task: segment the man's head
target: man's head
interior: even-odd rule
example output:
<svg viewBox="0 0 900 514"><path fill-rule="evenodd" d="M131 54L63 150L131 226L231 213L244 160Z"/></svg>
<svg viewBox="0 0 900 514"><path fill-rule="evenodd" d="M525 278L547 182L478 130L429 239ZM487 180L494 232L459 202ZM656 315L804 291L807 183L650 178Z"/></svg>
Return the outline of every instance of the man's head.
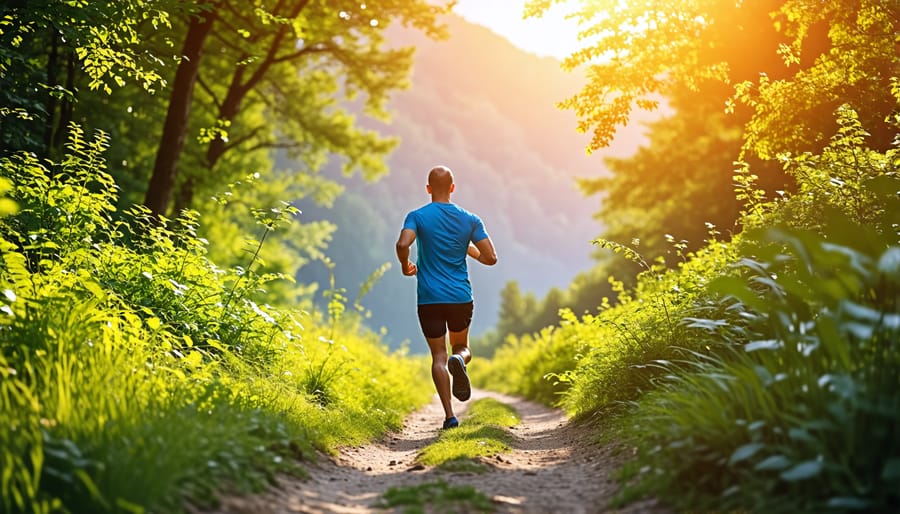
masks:
<svg viewBox="0 0 900 514"><path fill-rule="evenodd" d="M432 196L439 197L443 197L447 196L454 191L455 187L452 171L446 166L439 165L432 168L429 173L427 190Z"/></svg>

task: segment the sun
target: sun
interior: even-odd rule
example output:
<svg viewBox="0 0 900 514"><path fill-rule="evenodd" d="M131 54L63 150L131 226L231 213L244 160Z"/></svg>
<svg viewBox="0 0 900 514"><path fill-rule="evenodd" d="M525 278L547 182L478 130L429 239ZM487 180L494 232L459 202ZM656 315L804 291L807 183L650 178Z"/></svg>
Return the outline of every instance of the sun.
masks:
<svg viewBox="0 0 900 514"><path fill-rule="evenodd" d="M566 14L572 11L572 7L563 3L552 6L541 18L522 19L526 0L458 0L454 12L471 22L486 26L522 49L540 56L547 56L563 59L584 45L578 40L578 26L575 20L566 18Z"/></svg>

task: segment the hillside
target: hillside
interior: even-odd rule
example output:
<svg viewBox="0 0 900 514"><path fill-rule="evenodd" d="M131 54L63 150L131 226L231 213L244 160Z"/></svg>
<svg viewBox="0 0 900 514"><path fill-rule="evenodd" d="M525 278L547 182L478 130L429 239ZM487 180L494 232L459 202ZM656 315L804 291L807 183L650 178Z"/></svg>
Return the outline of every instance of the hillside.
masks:
<svg viewBox="0 0 900 514"><path fill-rule="evenodd" d="M373 314L368 323L375 330L385 327L392 346L407 338L415 343L421 338L415 315L415 283L398 272L393 248L405 213L429 201L425 188L426 172L433 164L446 164L454 170L458 187L452 200L482 217L499 253L501 263L490 269L470 264L477 307L472 331L475 336L495 324L501 289L507 281L517 280L524 291L542 295L552 286L565 287L575 274L590 267L591 240L601 229L591 215L597 210L596 198L584 198L576 189L574 178L603 174L602 156L584 154L586 136L576 133L574 114L558 110L554 104L577 90L583 79L560 69L558 60L527 54L486 28L449 16L450 39L438 43L402 29L391 32L398 45L417 47L410 89L394 95L390 108L395 114L392 122L377 128L384 133L401 138L401 143L389 159L390 175L371 185L357 179L345 181L348 190L330 210L301 204L305 219L329 219L339 226L328 255L335 261L338 286L347 288L351 299L366 276L384 262L391 262L394 267L362 302ZM612 151L619 155L633 152L638 137L624 133ZM324 268L306 268L299 280L328 283ZM413 351L423 350L413 344Z"/></svg>

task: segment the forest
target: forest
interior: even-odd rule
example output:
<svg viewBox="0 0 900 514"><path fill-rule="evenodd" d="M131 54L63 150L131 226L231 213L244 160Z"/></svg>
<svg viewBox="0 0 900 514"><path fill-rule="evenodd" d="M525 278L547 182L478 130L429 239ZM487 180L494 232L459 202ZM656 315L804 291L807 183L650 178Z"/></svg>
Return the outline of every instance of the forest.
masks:
<svg viewBox="0 0 900 514"><path fill-rule="evenodd" d="M380 297L371 295L386 273L400 274L386 262L351 286L341 280L356 247L329 246L346 211L328 209L403 170L432 163L392 165L391 157L405 140L390 128L394 94L413 85L412 93L435 94L412 80L420 47L446 42L462 30L449 2L410 0L368 3L306 0L5 0L0 15L0 424L0 512L182 512L216 506L222 494L262 492L282 474L301 476L317 455L372 440L397 428L433 394L425 358L367 324ZM900 505L900 7L895 0L623 1L527 0L523 16L539 17L562 4L583 45L560 63L571 78L550 107L570 115L571 125L554 145L590 155L605 173L563 176L598 206L591 267L540 297L521 288L523 276L503 274L496 324L472 344L479 361L469 369L475 386L554 405L631 454L621 468L615 508L651 496L678 511L825 512L898 512ZM502 223L550 247L566 234L533 230L529 216L559 214L557 224L581 224L550 194L555 168L548 159L540 168L549 197ZM636 120L649 120L642 145L626 155L607 152ZM517 91L511 87L456 113L521 111L503 106ZM400 220L376 219L392 238ZM516 123L532 125L543 121L520 112ZM409 97L413 113L429 96Z"/></svg>

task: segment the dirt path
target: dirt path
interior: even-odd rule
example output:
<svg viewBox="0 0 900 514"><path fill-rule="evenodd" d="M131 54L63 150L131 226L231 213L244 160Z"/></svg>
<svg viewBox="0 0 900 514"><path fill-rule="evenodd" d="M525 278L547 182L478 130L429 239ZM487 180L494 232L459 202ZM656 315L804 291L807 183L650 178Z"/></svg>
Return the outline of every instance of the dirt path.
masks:
<svg viewBox="0 0 900 514"><path fill-rule="evenodd" d="M495 393L475 390L471 400L492 397L515 408L522 422L511 430L515 436L511 452L488 460L491 469L486 473L459 473L442 471L418 465L415 461L418 452L436 439L438 425L444 416L436 396L431 403L408 417L401 432L390 435L379 443L343 449L337 457L323 457L310 470L311 477L306 480L283 478L278 487L263 495L226 499L218 512L224 514L299 513L353 513L386 512L372 507L389 487L416 485L440 479L453 486L470 485L491 498L500 513L523 513L666 512L651 501L631 505L619 512L604 508L618 487L611 476L619 459L613 456L612 450L591 444L587 430L567 424L564 413L528 401ZM465 404L454 403L459 418L465 423Z"/></svg>

